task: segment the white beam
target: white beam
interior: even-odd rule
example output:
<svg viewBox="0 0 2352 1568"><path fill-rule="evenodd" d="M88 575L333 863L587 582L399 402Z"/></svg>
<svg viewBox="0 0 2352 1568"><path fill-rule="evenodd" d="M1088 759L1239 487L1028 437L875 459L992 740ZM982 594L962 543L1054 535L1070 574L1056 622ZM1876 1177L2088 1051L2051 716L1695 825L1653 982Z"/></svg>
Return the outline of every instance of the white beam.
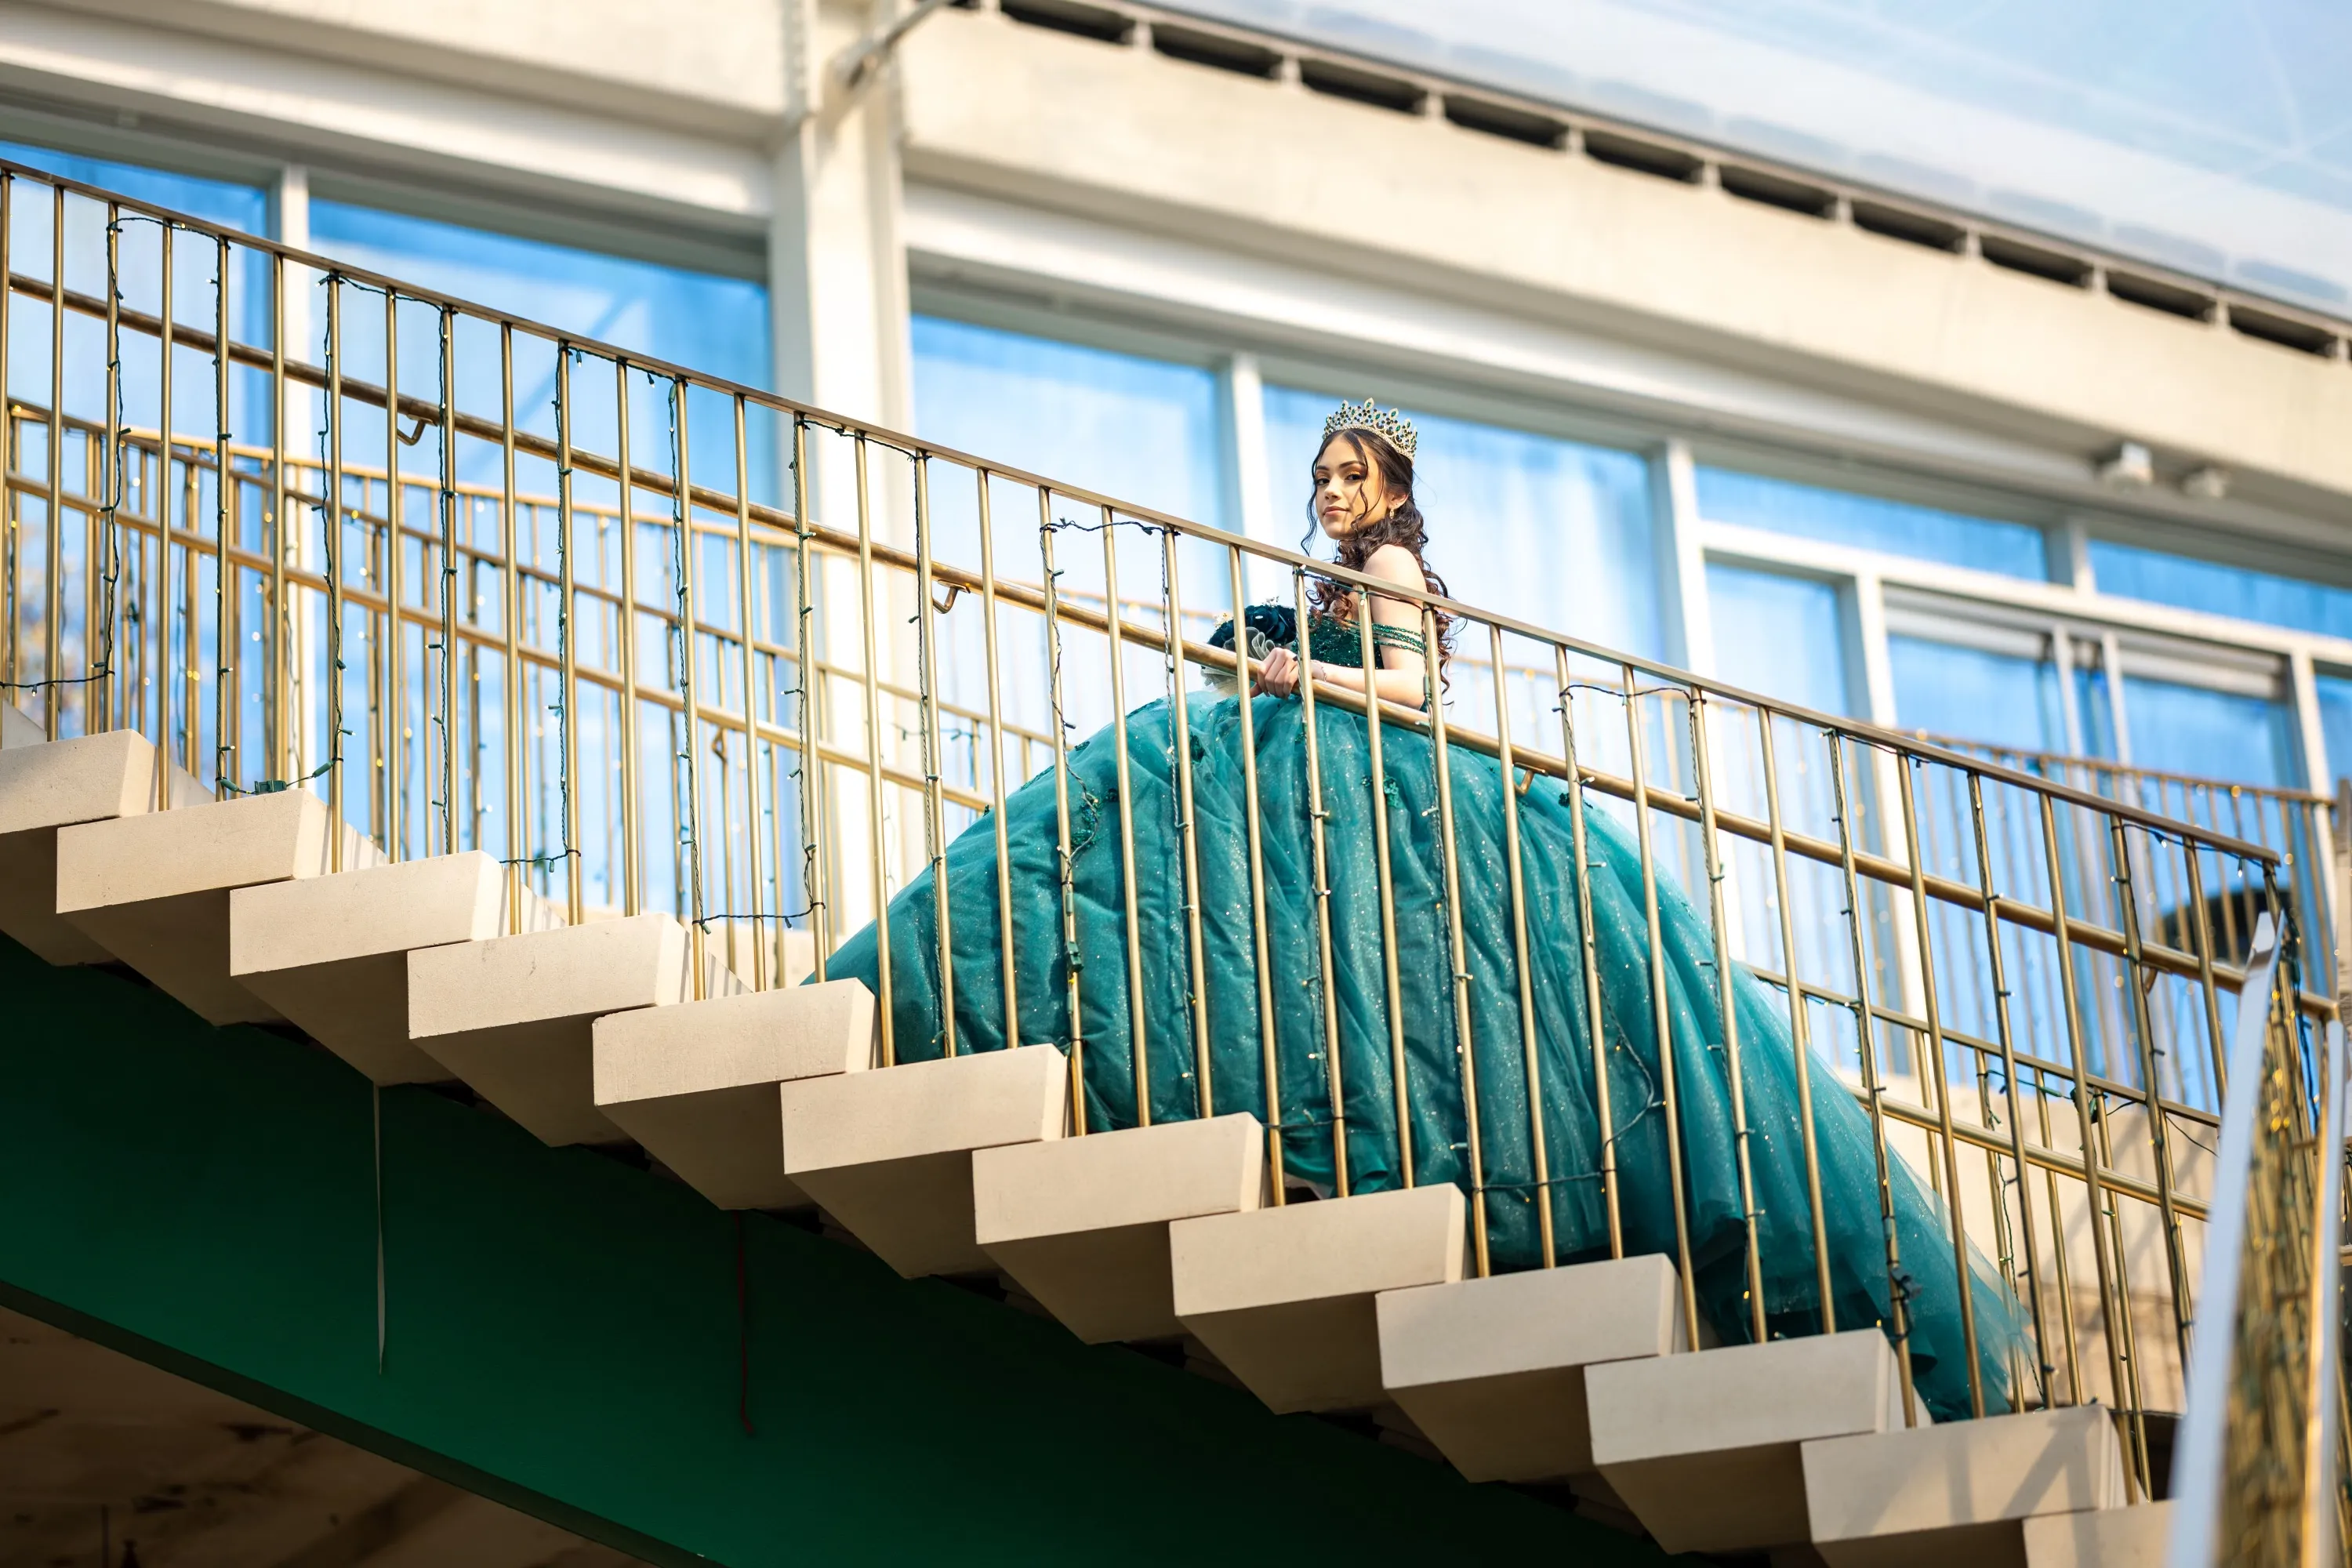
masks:
<svg viewBox="0 0 2352 1568"><path fill-rule="evenodd" d="M1667 660L1705 677L1717 674L1706 581L1706 563L1696 489L1695 465L1687 444L1675 439L1654 454L1651 462L1654 539Z"/></svg>

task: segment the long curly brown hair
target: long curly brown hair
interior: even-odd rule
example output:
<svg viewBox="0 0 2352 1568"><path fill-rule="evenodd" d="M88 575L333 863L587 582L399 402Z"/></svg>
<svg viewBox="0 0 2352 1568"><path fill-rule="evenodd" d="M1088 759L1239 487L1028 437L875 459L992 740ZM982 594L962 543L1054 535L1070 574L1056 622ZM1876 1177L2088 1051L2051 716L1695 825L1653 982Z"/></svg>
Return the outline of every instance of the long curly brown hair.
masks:
<svg viewBox="0 0 2352 1568"><path fill-rule="evenodd" d="M1412 554L1429 593L1450 597L1446 583L1426 560L1427 527L1413 493L1413 460L1379 433L1362 426L1347 426L1334 432L1318 450L1318 458L1335 441L1346 441L1358 458L1380 472L1386 493L1402 498L1382 521L1357 530L1339 540L1335 563L1360 573L1375 552L1390 544L1401 545ZM1318 577L1309 586L1310 605L1317 615L1353 617L1354 595L1343 584ZM1435 616L1440 667L1451 660L1455 629L1453 618L1439 611ZM1299 548L1309 553L1320 524L1312 490L1307 504L1308 528Z"/></svg>

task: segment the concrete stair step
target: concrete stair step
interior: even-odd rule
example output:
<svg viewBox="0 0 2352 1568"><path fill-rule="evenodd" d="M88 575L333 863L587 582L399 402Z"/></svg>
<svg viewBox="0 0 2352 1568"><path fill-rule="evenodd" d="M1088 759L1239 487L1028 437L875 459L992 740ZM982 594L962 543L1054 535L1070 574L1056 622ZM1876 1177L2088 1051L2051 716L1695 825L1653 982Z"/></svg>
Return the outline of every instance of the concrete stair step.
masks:
<svg viewBox="0 0 2352 1568"><path fill-rule="evenodd" d="M145 814L155 803L155 749L135 731L111 731L47 742L37 723L6 706L5 741L0 741L0 930L51 963L105 963L117 957L89 933L58 912L57 840L61 827ZM172 773L173 806L210 803L211 794L176 767Z"/></svg>
<svg viewBox="0 0 2352 1568"><path fill-rule="evenodd" d="M231 972L231 894L241 887L326 876L332 862L327 806L307 791L288 790L65 826L57 832L57 910L79 931L214 1025L280 1021L278 1010L234 977ZM354 869L381 860L374 845L343 827L341 864Z"/></svg>
<svg viewBox="0 0 2352 1568"><path fill-rule="evenodd" d="M2122 1509L2126 1501L2121 1447L2112 1414L2103 1406L2079 1405L1915 1428L1808 1441L1801 1450L1805 1498L1815 1549L1831 1568L2027 1568L2023 1522L2032 1517Z"/></svg>
<svg viewBox="0 0 2352 1568"><path fill-rule="evenodd" d="M1178 1320L1269 1407L1278 1412L1369 1410L1390 1402L1382 1378L1375 1300L1383 1291L1459 1281L1465 1274L1466 1208L1459 1188L1442 1184L1178 1221L1169 1229L1173 1293Z"/></svg>
<svg viewBox="0 0 2352 1568"><path fill-rule="evenodd" d="M1738 1552L1803 1547L1812 1540L1801 1448L1811 1440L1893 1431L1905 1426L1899 1370L1885 1334L1872 1329L1590 1365L1584 1372L1594 1464L1603 1480L1667 1552Z"/></svg>
<svg viewBox="0 0 2352 1568"><path fill-rule="evenodd" d="M1184 1331L1175 1314L1169 1237L1172 1221L1258 1210L1266 1200L1265 1131L1255 1115L1237 1114L977 1150L971 1157L976 1239L981 1249L1037 1301L1086 1342L1172 1340Z"/></svg>
<svg viewBox="0 0 2352 1568"><path fill-rule="evenodd" d="M478 850L239 889L230 895L230 974L234 980L379 1085L448 1081L456 1075L410 1041L407 953L412 950L493 938L508 930L505 870L495 858ZM543 900L525 894L525 930L549 929L561 923L560 913Z"/></svg>
<svg viewBox="0 0 2352 1568"><path fill-rule="evenodd" d="M879 1060L876 1000L861 981L845 980L604 1015L593 1024L593 1075L595 1107L602 1114L716 1205L726 1210L806 1208L814 1200L785 1175L781 1087L797 1079L866 1071Z"/></svg>
<svg viewBox="0 0 2352 1568"><path fill-rule="evenodd" d="M1686 1350L1675 1269L1664 1257L1646 1256L1382 1292L1376 1301L1383 1384L1391 1398L1456 1468L1473 1481L1572 1482L1598 1492L1585 1389L1585 1369L1593 1364L1671 1354Z"/></svg>
<svg viewBox="0 0 2352 1568"><path fill-rule="evenodd" d="M687 928L667 914L641 915L415 950L406 954L410 1041L507 1115L551 1145L627 1142L627 1134L596 1108L593 1091L593 1025L606 1014L679 1004L692 997ZM714 969L705 976L706 991L727 994L743 989L727 972Z"/></svg>
<svg viewBox="0 0 2352 1568"><path fill-rule="evenodd" d="M1068 1062L1055 1046L1031 1046L783 1083L781 1089L784 1174L838 1223L903 1276L992 1274L996 1266L976 1242L973 1176L973 1151L1062 1138L1068 1117Z"/></svg>
<svg viewBox="0 0 2352 1568"><path fill-rule="evenodd" d="M2174 1510L2169 1501L2143 1502L2126 1508L2037 1515L2024 1520L2021 1526L2026 1568L2163 1568Z"/></svg>

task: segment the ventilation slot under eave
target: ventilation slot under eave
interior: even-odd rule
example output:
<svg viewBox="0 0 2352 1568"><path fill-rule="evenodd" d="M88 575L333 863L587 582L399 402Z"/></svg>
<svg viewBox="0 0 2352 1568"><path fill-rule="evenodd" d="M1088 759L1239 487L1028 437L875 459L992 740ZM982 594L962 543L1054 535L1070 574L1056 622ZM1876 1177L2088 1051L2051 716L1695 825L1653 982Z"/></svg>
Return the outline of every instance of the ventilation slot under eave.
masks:
<svg viewBox="0 0 2352 1568"><path fill-rule="evenodd" d="M1998 266L2077 288L2087 287L2095 271L2091 263L2078 256L2030 244L1997 234L1979 235L1979 251L1987 261Z"/></svg>
<svg viewBox="0 0 2352 1568"><path fill-rule="evenodd" d="M1420 110L1428 95L1421 86L1409 80L1342 66L1328 60L1301 58L1298 68L1301 81L1311 90L1401 112L1412 113Z"/></svg>
<svg viewBox="0 0 2352 1568"><path fill-rule="evenodd" d="M2139 306L2197 321L2210 321L2216 303L2211 296L2161 279L2110 268L2105 274L2106 291L2114 297Z"/></svg>
<svg viewBox="0 0 2352 1568"><path fill-rule="evenodd" d="M1444 118L1465 129L1557 150L1565 145L1569 127L1564 122L1529 111L1480 99L1449 95L1444 100Z"/></svg>
<svg viewBox="0 0 2352 1568"><path fill-rule="evenodd" d="M1968 232L1962 226L1916 211L1858 199L1850 205L1854 225L1867 232L1948 253L1958 253L1964 247Z"/></svg>
<svg viewBox="0 0 2352 1568"><path fill-rule="evenodd" d="M2228 307L2229 323L2242 334L2322 357L2333 357L2338 339L2334 332L2311 322L2271 313L2233 302Z"/></svg>
<svg viewBox="0 0 2352 1568"><path fill-rule="evenodd" d="M1696 183L1704 167L1704 159L1683 149L1608 132L1586 131L1582 142L1588 155L1605 163L1684 183Z"/></svg>
<svg viewBox="0 0 2352 1568"><path fill-rule="evenodd" d="M1835 210L1837 196L1834 191L1781 176L1730 164L1717 166L1720 186L1732 195L1816 217L1829 217Z"/></svg>
<svg viewBox="0 0 2352 1568"><path fill-rule="evenodd" d="M1223 35L1155 23L1151 36L1152 47L1161 54L1186 62L1270 80L1278 74L1283 57L1279 52Z"/></svg>
<svg viewBox="0 0 2352 1568"><path fill-rule="evenodd" d="M1066 0L1000 0L1000 9L1013 21L1109 43L1125 44L1132 37L1133 19L1118 12Z"/></svg>

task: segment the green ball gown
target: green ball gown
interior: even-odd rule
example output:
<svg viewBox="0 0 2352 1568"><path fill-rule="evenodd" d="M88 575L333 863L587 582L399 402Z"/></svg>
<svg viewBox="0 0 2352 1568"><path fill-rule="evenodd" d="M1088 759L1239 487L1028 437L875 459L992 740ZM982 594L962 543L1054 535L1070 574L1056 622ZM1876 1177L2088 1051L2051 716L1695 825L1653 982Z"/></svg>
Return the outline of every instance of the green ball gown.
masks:
<svg viewBox="0 0 2352 1568"><path fill-rule="evenodd" d="M1626 1252L1676 1251L1639 851L1632 832L1603 811L1587 810L1588 885L1576 877L1570 804L1557 780L1539 777L1519 795L1518 812L1549 1193L1536 1183L1497 762L1455 746L1449 761L1491 1261L1498 1272L1539 1263L1538 1202L1550 1202L1558 1262L1606 1258L1609 1247L1579 900L1591 894ZM1469 1165L1432 740L1393 721L1381 731L1410 1123L1398 1126L1365 717L1319 702L1315 716L1325 799L1332 952L1349 1187L1359 1194L1402 1185L1401 1137L1411 1137L1413 1181L1476 1188ZM1091 1131L1136 1125L1115 729L1108 726L1068 753L1077 942L1066 952L1054 776L1042 772L1006 801L1019 1044L1069 1043L1068 966L1078 968L1087 1125ZM1334 1137L1315 900L1304 703L1262 695L1252 700L1285 1173L1329 1192ZM1727 1344L1750 1339L1745 1244L1713 935L1687 897L1662 879L1659 903L1694 1277L1701 1312ZM1238 697L1188 693L1213 1113L1266 1111ZM1154 1123L1199 1115L1171 713L1165 699L1127 715L1148 1083ZM1786 995L1741 969L1734 980L1768 1333L1817 1332L1818 1289ZM1824 1060L1810 1073L1837 1326L1894 1328L1874 1142L1866 1116ZM1891 1181L1915 1381L1938 1419L1969 1413L1957 1270L1947 1208L1895 1160ZM994 826L983 817L946 848L957 1049L986 1052L1006 1045ZM929 1059L943 1051L936 901L928 870L889 903L892 1019L897 1060ZM2015 1378L2031 1363L2016 1296L1972 1250L1973 1301L1987 1412L2016 1407ZM870 925L838 950L827 973L876 985L877 943ZM1321 621L1309 635L1317 658L1358 667L1354 629Z"/></svg>

